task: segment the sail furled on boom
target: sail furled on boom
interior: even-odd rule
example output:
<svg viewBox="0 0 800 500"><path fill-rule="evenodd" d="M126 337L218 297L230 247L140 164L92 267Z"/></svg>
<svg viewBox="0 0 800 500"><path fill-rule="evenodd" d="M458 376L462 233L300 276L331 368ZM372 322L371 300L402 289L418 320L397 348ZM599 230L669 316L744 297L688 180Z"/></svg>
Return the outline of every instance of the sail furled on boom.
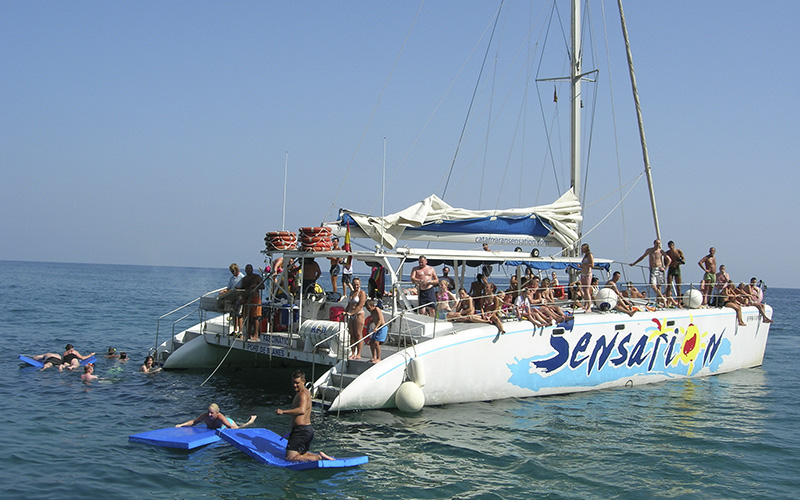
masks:
<svg viewBox="0 0 800 500"><path fill-rule="evenodd" d="M367 237L390 248L394 248L400 240L434 241L523 246L558 246L564 248L572 247L578 239L578 226L582 219L580 202L570 189L552 204L535 207L497 210L474 210L452 207L434 194L405 209L384 217L372 216L341 208L336 225L342 230L349 222L354 237Z"/></svg>

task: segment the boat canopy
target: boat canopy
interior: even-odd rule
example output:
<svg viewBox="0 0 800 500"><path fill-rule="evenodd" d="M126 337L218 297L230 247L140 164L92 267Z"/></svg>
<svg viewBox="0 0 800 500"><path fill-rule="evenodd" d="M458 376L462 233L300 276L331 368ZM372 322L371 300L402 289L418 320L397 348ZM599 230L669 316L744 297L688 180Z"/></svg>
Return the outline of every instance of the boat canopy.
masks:
<svg viewBox="0 0 800 500"><path fill-rule="evenodd" d="M400 240L434 241L521 246L557 246L570 249L579 240L578 225L582 219L580 203L571 188L552 204L536 207L494 210L472 210L452 207L434 194L399 212L383 217L372 216L345 209L339 211L339 220L331 225L337 234L342 235L350 225L351 237L368 237L388 248L394 248Z"/></svg>

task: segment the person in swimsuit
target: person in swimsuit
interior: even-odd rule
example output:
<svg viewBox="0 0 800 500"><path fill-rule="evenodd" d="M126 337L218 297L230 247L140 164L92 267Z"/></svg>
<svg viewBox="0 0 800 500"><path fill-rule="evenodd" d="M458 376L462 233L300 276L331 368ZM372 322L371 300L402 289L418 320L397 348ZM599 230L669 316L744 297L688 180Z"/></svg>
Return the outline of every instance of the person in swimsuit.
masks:
<svg viewBox="0 0 800 500"><path fill-rule="evenodd" d="M458 303L458 299L450 290L449 282L442 279L440 279L439 287L439 291L436 296L437 302L438 319L445 319L449 313L453 311Z"/></svg>
<svg viewBox="0 0 800 500"><path fill-rule="evenodd" d="M475 314L473 298L467 293L466 289L462 287L458 289L459 295L459 300L456 305L455 311L451 312L446 315L446 319L456 322L461 321L471 321Z"/></svg>
<svg viewBox="0 0 800 500"><path fill-rule="evenodd" d="M262 278L259 274L255 273L251 264L247 264L245 268L245 276L239 283L239 288L244 289L247 293L247 298L245 301L245 320L244 329L247 333L248 341L259 341L259 319L261 315L261 299L260 290L265 288Z"/></svg>
<svg viewBox="0 0 800 500"><path fill-rule="evenodd" d="M153 356L147 356L143 364L140 368L140 371L146 373L155 373L161 371L161 367L155 365Z"/></svg>
<svg viewBox="0 0 800 500"><path fill-rule="evenodd" d="M698 264L704 272L703 278L701 282L701 292L703 295L703 300L702 305L709 305L712 292L716 282L716 277L717 267L715 255L716 251L714 247L711 247L708 254L699 261Z"/></svg>
<svg viewBox="0 0 800 500"><path fill-rule="evenodd" d="M666 300L661 291L661 287L665 282L664 278L666 269L671 263L671 259L667 253L661 248L661 241L658 239L654 239L653 246L649 248L636 260L629 266L633 266L648 256L648 261L650 273L650 283L652 288L655 293L657 302L666 306Z"/></svg>
<svg viewBox="0 0 800 500"><path fill-rule="evenodd" d="M593 297L591 285L592 279L592 269L594 265L593 255L588 244L584 243L581 247L581 252L584 254L580 266L580 290L583 301L582 306L585 312L591 312Z"/></svg>
<svg viewBox="0 0 800 500"><path fill-rule="evenodd" d="M411 282L418 286L419 307L422 314L426 314L434 317L436 308L436 291L439 281L434 268L427 264L427 258L421 255L418 260L419 265L413 268L410 277Z"/></svg>
<svg viewBox="0 0 800 500"><path fill-rule="evenodd" d="M59 371L62 371L63 367L62 368L63 361L62 356L56 353L48 353L50 352L38 355L28 356L32 359L38 361L43 362L43 367L38 371L43 371L54 366L58 367Z"/></svg>
<svg viewBox="0 0 800 500"><path fill-rule="evenodd" d="M349 300L345 312L349 316L348 325L350 336L351 347L349 359L360 359L361 355L363 329L365 320L363 308L366 300L366 295L364 291L360 289L361 281L359 277L354 277L352 281L353 290L349 297Z"/></svg>
<svg viewBox="0 0 800 500"><path fill-rule="evenodd" d="M65 351L62 356L63 364L63 368L68 368L66 369L72 370L80 366L80 361L85 360L96 354L93 352L87 355L82 355L76 350L74 348L72 344L67 344L65 347Z"/></svg>
<svg viewBox="0 0 800 500"><path fill-rule="evenodd" d="M668 269L667 276L667 297L670 297L674 282L674 286L677 298L681 298L681 286L682 282L680 265L685 264L685 257L682 250L676 248L674 241L669 241L668 244L667 256L671 259Z"/></svg>
<svg viewBox="0 0 800 500"><path fill-rule="evenodd" d="M388 328L386 325L382 310L376 306L373 299L366 299L365 306L370 315L366 322L367 327L371 330L369 346L372 354L371 359L371 363L375 364L381 361L381 345L386 341L388 334Z"/></svg>
<svg viewBox="0 0 800 500"><path fill-rule="evenodd" d="M331 280L332 287L332 291L337 294L338 288L337 283L340 272L341 264L342 259L338 257L329 257L330 267L329 272ZM342 249L339 246L339 238L335 237L331 239L333 246L332 251L338 251Z"/></svg>
<svg viewBox="0 0 800 500"><path fill-rule="evenodd" d="M316 454L309 451L311 443L314 437L314 430L311 424L311 396L309 391L305 386L306 379L304 372L297 370L292 375L292 384L296 394L293 400L292 408L287 410L276 409L276 415L288 415L292 417L291 429L286 450L286 460L293 461L307 461L332 460L334 459L323 452Z"/></svg>
<svg viewBox="0 0 800 500"><path fill-rule="evenodd" d="M84 366L84 372L80 377L83 382L88 383L98 379L98 376L93 374L94 368L93 364L90 363Z"/></svg>
<svg viewBox="0 0 800 500"><path fill-rule="evenodd" d="M246 427L254 423L257 417L256 415L251 415L249 420L245 424L237 425L234 421L227 418L219 412L219 406L215 403L209 404L209 406L207 411L196 418L179 424L176 424L175 427L190 427L202 423L204 423L208 429L219 429L225 427L232 429L238 429Z"/></svg>

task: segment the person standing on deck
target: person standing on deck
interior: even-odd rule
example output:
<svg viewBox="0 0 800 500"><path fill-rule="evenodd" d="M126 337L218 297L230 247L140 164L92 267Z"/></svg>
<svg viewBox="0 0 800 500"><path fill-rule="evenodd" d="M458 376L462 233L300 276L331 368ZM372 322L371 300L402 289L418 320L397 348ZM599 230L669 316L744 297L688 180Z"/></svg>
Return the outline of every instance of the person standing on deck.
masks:
<svg viewBox="0 0 800 500"><path fill-rule="evenodd" d="M337 257L329 257L330 267L329 271L332 287L332 292L337 294L338 288L337 283L340 272L341 266L341 258ZM342 249L339 246L339 238L335 237L331 239L333 246L332 251L338 251Z"/></svg>
<svg viewBox="0 0 800 500"><path fill-rule="evenodd" d="M666 302L660 288L664 283L665 272L671 261L670 257L663 251L660 240L656 239L653 243L653 247L646 249L642 255L629 266L635 265L646 257L650 258L648 261L650 272L650 276L649 280L652 288L656 294L657 301L665 305Z"/></svg>
<svg viewBox="0 0 800 500"><path fill-rule="evenodd" d="M243 289L249 292L245 301L245 328L248 340L253 341L258 341L259 337L258 326L258 319L261 315L261 301L260 290L265 288L260 275L254 273L252 264L247 264L245 268L245 277L239 282L239 288Z"/></svg>
<svg viewBox="0 0 800 500"><path fill-rule="evenodd" d="M716 276L717 268L715 254L716 251L714 247L711 247L708 254L699 261L698 264L704 272L703 278L701 282L701 292L703 295L703 300L702 305L708 305L711 294L716 282Z"/></svg>
<svg viewBox="0 0 800 500"><path fill-rule="evenodd" d="M292 408L288 410L276 409L276 415L288 415L292 417L291 430L288 440L286 451L286 460L299 462L325 460L334 460L323 452L316 454L309 451L310 445L314 437L314 430L311 424L311 396L309 391L305 386L306 381L304 372L297 370L292 375L292 384L296 394L292 403Z"/></svg>
<svg viewBox="0 0 800 500"><path fill-rule="evenodd" d="M417 285L419 291L418 295L421 314L426 314L434 317L436 309L436 302L435 287L438 286L439 281L434 268L427 264L427 258L424 256L420 256L418 261L419 265L413 268L410 278L411 282Z"/></svg>
<svg viewBox="0 0 800 500"><path fill-rule="evenodd" d="M681 296L681 286L682 282L680 266L685 264L685 258L682 250L676 248L674 241L669 241L668 244L667 256L671 259L668 267L667 276L667 296L668 298L671 294L673 283L675 288L676 296L679 300Z"/></svg>

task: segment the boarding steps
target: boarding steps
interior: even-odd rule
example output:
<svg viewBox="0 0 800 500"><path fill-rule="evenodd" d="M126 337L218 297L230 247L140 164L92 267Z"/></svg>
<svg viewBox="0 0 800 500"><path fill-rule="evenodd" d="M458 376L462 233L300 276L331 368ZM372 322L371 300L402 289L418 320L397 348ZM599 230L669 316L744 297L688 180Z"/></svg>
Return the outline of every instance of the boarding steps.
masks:
<svg viewBox="0 0 800 500"><path fill-rule="evenodd" d="M328 409L341 392L346 387L360 375L372 366L371 361L357 360L347 360L345 363L345 369L341 373L335 366L329 373L327 378L316 388L313 399L314 406L320 406L324 409Z"/></svg>

